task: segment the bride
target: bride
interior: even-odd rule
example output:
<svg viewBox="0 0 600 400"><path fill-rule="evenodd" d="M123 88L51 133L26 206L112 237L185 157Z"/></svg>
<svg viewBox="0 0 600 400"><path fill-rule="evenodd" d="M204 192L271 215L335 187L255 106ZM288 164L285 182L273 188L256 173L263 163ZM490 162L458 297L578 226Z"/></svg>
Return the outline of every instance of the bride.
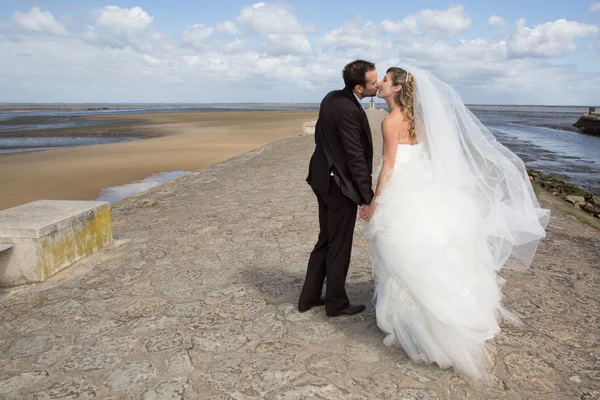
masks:
<svg viewBox="0 0 600 400"><path fill-rule="evenodd" d="M531 262L549 219L549 211L540 208L522 161L498 141L465 106L457 93L430 73L417 68L402 69L393 67L388 70L381 84L378 96L387 102L391 113L382 122L383 156L374 199L370 205L361 207L360 217L368 221L365 230L369 238L375 285L375 306L378 326L386 335L384 342L387 346L400 345L414 362L436 363L443 368L452 366L458 371L475 378L483 377L490 359L485 343L500 332L499 322L502 317L519 324L519 320L501 306L503 280L497 274L501 268L526 269Z"/></svg>

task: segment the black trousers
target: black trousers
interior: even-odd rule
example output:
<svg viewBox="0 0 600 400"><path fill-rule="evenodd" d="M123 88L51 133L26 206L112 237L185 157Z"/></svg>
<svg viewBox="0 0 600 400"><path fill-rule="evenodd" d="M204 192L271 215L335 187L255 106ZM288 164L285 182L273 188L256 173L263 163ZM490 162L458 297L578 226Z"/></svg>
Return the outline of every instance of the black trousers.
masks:
<svg viewBox="0 0 600 400"><path fill-rule="evenodd" d="M354 229L357 217L357 204L344 195L331 176L327 193L315 191L318 202L320 231L317 242L309 258L305 280L299 301L300 304L309 304L319 299L322 293L325 278L327 278L327 285L325 297L325 307L328 315L336 315L350 304L345 288L346 279L350 262Z"/></svg>

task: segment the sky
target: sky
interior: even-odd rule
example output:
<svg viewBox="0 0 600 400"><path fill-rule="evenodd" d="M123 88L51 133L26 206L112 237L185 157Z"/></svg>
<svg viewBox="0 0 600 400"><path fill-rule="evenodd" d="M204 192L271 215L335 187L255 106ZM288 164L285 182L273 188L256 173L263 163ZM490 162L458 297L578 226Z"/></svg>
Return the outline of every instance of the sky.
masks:
<svg viewBox="0 0 600 400"><path fill-rule="evenodd" d="M412 65L427 69L455 88L467 104L520 104L600 106L600 1L506 0L499 2L472 0L457 2L438 0L405 1L303 0L276 2L258 2L237 0L189 1L53 1L1 0L0 5L0 102L213 103L242 103L247 102L292 103L319 102L328 91L343 87L341 72L344 65L357 58L374 61L381 79L388 67Z"/></svg>

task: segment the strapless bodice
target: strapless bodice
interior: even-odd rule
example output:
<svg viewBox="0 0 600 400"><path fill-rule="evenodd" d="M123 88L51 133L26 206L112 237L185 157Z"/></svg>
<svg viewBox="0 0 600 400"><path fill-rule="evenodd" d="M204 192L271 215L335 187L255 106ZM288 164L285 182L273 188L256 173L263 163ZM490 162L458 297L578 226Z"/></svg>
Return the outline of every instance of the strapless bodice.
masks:
<svg viewBox="0 0 600 400"><path fill-rule="evenodd" d="M395 166L406 163L412 158L418 155L422 150L422 144L411 145L407 144L399 144L397 150L396 157Z"/></svg>

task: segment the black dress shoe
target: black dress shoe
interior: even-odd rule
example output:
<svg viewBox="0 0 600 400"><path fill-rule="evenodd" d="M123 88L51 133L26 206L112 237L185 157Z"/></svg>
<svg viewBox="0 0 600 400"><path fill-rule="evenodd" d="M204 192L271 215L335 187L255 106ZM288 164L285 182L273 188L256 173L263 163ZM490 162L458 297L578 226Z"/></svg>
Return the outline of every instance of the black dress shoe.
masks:
<svg viewBox="0 0 600 400"><path fill-rule="evenodd" d="M301 312L305 312L309 310L314 307L324 306L325 304L325 300L323 296L322 296L317 300L308 304L306 304L298 303L298 310Z"/></svg>
<svg viewBox="0 0 600 400"><path fill-rule="evenodd" d="M349 316L357 314L364 311L367 307L364 305L360 304L358 305L350 305L347 307L343 309L337 314L328 314L329 317L345 316Z"/></svg>

